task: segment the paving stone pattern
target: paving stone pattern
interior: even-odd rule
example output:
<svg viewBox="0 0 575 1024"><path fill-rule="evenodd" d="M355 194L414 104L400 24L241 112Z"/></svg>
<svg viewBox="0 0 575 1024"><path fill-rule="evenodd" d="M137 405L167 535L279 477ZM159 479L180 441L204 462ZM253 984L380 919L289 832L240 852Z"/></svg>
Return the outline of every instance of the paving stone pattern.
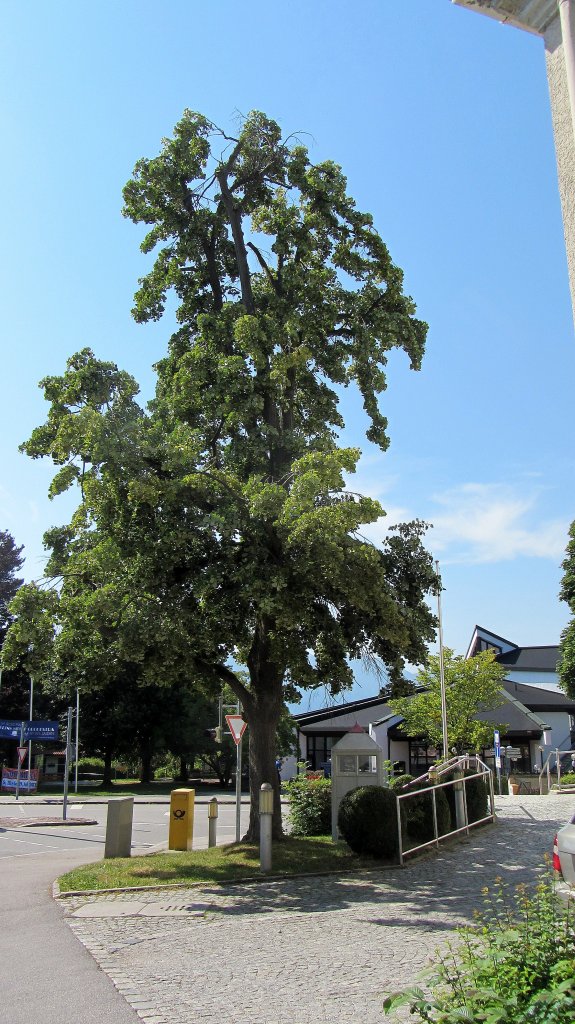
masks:
<svg viewBox="0 0 575 1024"><path fill-rule="evenodd" d="M326 876L235 885L62 898L70 926L146 1024L213 1024L223 1021L238 1024L383 1024L383 994L413 982L437 949L448 941L455 926L471 921L473 909L481 906L481 889L499 876L511 883L534 880L551 848L554 832L573 813L574 796L496 798L497 825L474 830L466 840L400 869L382 870L345 877ZM123 916L113 916L115 900Z"/></svg>

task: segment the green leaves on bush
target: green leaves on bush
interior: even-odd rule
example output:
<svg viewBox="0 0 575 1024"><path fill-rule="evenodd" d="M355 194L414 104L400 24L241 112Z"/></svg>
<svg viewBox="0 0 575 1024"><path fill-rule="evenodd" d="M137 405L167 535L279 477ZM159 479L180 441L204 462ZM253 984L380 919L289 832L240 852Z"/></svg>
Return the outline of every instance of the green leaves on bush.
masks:
<svg viewBox="0 0 575 1024"><path fill-rule="evenodd" d="M493 892L485 889L484 911L476 915L476 924L472 927L459 929L459 942L441 953L427 977L428 993L417 987L389 996L384 1003L385 1012L389 1013L406 1004L416 1019L431 1024L460 1024L464 1021L475 1024L571 1024L575 1018L575 937L573 911L564 908L555 893L551 879L546 875L540 879L532 893L522 884L513 889L498 879Z"/></svg>
<svg viewBox="0 0 575 1024"><path fill-rule="evenodd" d="M338 824L341 834L351 849L356 853L382 859L397 859L399 852L397 826L397 803L395 795L390 789L377 786L357 787L345 795L340 803L338 817Z"/></svg>
<svg viewBox="0 0 575 1024"><path fill-rule="evenodd" d="M452 830L452 818L448 801L443 788L436 788L432 791L417 793L405 800L401 801L402 823L408 839L412 841L413 846L425 843L435 838L435 832L433 808L433 796L435 796L435 802L438 836L445 835Z"/></svg>
<svg viewBox="0 0 575 1024"><path fill-rule="evenodd" d="M291 835L300 837L327 835L331 835L331 780L324 778L310 778L306 775L300 775L284 784L283 788L290 801L290 806L288 816L289 828Z"/></svg>
<svg viewBox="0 0 575 1024"><path fill-rule="evenodd" d="M488 814L488 787L484 780L478 777L465 779L465 795L468 819L469 823L473 823L482 819ZM453 827L455 828L455 793L453 787L447 787L444 789L449 805L452 819L454 823Z"/></svg>

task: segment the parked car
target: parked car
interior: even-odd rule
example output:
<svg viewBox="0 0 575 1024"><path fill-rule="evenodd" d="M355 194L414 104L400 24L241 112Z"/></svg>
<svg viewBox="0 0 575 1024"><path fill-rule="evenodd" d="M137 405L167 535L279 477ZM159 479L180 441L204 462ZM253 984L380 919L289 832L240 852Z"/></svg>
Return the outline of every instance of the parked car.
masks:
<svg viewBox="0 0 575 1024"><path fill-rule="evenodd" d="M553 850L553 867L557 880L556 890L559 896L566 901L570 899L575 899L575 813L569 823L562 827L555 836Z"/></svg>

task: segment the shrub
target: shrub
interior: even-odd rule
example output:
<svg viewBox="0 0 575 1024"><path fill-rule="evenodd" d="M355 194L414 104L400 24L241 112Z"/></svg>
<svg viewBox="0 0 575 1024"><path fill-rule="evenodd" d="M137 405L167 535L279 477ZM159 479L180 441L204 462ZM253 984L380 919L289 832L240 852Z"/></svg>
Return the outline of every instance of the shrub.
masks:
<svg viewBox="0 0 575 1024"><path fill-rule="evenodd" d="M465 784L466 799L468 819L469 824L475 822L485 817L488 811L488 787L486 782L480 778L468 778ZM450 810L453 827L455 828L456 817L455 810L455 792L453 787L446 787L444 791L446 795Z"/></svg>
<svg viewBox="0 0 575 1024"><path fill-rule="evenodd" d="M465 783L468 818L469 823L480 820L485 817L488 812L488 799L489 791L488 786L485 780L481 778L471 778Z"/></svg>
<svg viewBox="0 0 575 1024"><path fill-rule="evenodd" d="M338 816L338 824L340 832L351 849L356 853L382 859L396 859L398 855L397 816L397 800L391 789L377 786L367 786L354 789L345 795L340 804Z"/></svg>
<svg viewBox="0 0 575 1024"><path fill-rule="evenodd" d="M575 772L569 772L561 775L561 783L567 785L575 785Z"/></svg>
<svg viewBox="0 0 575 1024"><path fill-rule="evenodd" d="M571 1024L575 1018L575 932L573 928L573 910L564 909L555 893L551 879L547 876L541 878L531 894L523 884L513 891L498 879L492 894L485 888L484 912L476 915L476 926L458 929L460 941L455 945L449 944L445 953L440 954L426 982L427 992L414 988L388 997L383 1004L386 1014L407 1004L417 1020L432 1024L459 1024L463 1021L499 1024Z"/></svg>
<svg viewBox="0 0 575 1024"><path fill-rule="evenodd" d="M428 791L412 796L408 799L401 801L402 820L408 839L412 840L414 846L430 841L435 837L433 809L433 794ZM443 788L434 789L438 835L444 835L452 830L452 819L449 804Z"/></svg>
<svg viewBox="0 0 575 1024"><path fill-rule="evenodd" d="M300 775L283 785L283 789L287 793L290 803L288 818L291 834L295 836L315 836L331 834L331 780L323 777L312 778L305 775Z"/></svg>
<svg viewBox="0 0 575 1024"><path fill-rule="evenodd" d="M413 781L414 777L409 774L402 774L389 779L389 787L395 792L401 792L404 786Z"/></svg>
<svg viewBox="0 0 575 1024"><path fill-rule="evenodd" d="M78 771L82 773L93 774L102 774L104 769L104 763L103 759L96 757L83 757L78 760Z"/></svg>

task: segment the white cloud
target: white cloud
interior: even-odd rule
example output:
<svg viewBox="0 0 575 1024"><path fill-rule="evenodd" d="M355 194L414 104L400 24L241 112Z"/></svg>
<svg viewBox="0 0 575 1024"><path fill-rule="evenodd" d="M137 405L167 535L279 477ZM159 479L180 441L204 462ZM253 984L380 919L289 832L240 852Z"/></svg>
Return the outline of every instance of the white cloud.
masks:
<svg viewBox="0 0 575 1024"><path fill-rule="evenodd" d="M565 549L569 523L556 519L541 519L537 514L538 493L519 491L507 485L466 483L433 497L441 512L429 516L433 524L432 547L450 562L473 563L508 561L518 557L546 558L558 562L562 557Z"/></svg>
<svg viewBox="0 0 575 1024"><path fill-rule="evenodd" d="M390 526L398 522L419 518L431 523L433 527L427 534L425 545L446 564L475 564L508 561L521 557L529 557L549 559L557 563L563 559L568 537L569 521L542 517L538 505L540 490L523 480L521 487L497 484L465 483L434 495L423 510L389 505L384 501L387 515L376 523L364 528L363 534L376 543L382 543Z"/></svg>

